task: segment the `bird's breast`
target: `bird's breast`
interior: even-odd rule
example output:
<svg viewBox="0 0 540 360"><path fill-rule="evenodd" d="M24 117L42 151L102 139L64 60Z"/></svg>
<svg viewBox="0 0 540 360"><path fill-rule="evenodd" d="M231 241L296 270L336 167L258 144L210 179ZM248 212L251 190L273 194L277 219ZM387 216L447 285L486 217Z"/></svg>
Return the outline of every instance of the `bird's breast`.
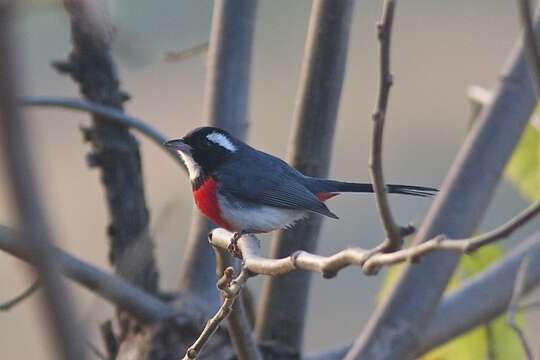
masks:
<svg viewBox="0 0 540 360"><path fill-rule="evenodd" d="M232 228L230 224L222 217L222 213L218 202L217 185L216 181L210 177L201 182L193 191L194 200L197 207L201 212L216 224L228 230L235 231L238 229Z"/></svg>

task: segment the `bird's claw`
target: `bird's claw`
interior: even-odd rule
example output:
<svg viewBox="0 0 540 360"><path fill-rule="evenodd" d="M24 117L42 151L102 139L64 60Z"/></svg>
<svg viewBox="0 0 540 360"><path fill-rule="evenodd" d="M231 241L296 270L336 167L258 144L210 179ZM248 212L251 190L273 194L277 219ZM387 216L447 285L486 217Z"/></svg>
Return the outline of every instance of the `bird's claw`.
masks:
<svg viewBox="0 0 540 360"><path fill-rule="evenodd" d="M237 258L242 259L242 254L239 247L238 246L238 241L242 235L241 233L237 232L236 232L231 239L229 244L228 246L228 250L233 256Z"/></svg>

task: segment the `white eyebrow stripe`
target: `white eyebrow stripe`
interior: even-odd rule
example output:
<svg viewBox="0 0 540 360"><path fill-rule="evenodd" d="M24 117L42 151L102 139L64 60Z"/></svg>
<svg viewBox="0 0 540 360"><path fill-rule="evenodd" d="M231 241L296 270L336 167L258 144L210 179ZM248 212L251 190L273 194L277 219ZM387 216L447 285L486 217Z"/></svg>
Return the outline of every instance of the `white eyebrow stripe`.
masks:
<svg viewBox="0 0 540 360"><path fill-rule="evenodd" d="M207 139L220 146L232 152L238 151L235 145L223 134L216 132L214 132L207 135Z"/></svg>

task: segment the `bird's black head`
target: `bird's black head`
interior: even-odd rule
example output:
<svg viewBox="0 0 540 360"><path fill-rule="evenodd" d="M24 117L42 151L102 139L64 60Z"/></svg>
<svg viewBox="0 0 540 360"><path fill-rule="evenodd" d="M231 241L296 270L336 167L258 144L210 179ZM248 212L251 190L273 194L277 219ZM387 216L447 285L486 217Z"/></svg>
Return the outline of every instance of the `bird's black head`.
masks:
<svg viewBox="0 0 540 360"><path fill-rule="evenodd" d="M180 139L168 141L165 145L178 151L182 157L188 169L192 181L202 176L209 176L218 169L220 165L234 153L239 150L241 143L224 130L213 127L201 127L195 129Z"/></svg>

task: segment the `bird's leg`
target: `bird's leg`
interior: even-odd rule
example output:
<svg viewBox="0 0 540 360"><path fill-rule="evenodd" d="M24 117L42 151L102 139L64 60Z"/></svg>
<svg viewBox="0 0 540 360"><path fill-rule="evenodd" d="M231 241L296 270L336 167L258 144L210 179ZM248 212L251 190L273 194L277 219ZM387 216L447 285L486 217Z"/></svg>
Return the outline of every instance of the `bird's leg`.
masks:
<svg viewBox="0 0 540 360"><path fill-rule="evenodd" d="M230 242L228 246L228 251L235 257L242 259L242 254L238 246L238 241L245 233L242 231L238 231L240 232L235 232L231 238Z"/></svg>

